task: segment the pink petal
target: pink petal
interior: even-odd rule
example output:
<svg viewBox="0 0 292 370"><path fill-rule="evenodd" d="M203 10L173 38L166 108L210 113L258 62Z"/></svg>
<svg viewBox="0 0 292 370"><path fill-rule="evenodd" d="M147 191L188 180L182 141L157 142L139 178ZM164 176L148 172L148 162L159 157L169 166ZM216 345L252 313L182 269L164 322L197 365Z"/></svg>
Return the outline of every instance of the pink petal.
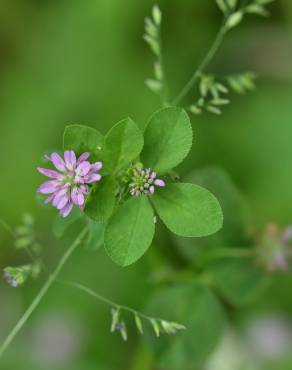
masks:
<svg viewBox="0 0 292 370"><path fill-rule="evenodd" d="M103 163L101 162L97 162L91 165L91 170L89 171L94 172L99 170L103 167Z"/></svg>
<svg viewBox="0 0 292 370"><path fill-rule="evenodd" d="M79 206L83 206L84 204L84 196L81 190L76 187L72 189L71 196L72 201L75 205Z"/></svg>
<svg viewBox="0 0 292 370"><path fill-rule="evenodd" d="M54 180L50 181L48 181L43 183L38 189L37 191L42 194L49 194L53 193L58 189L59 183L58 181Z"/></svg>
<svg viewBox="0 0 292 370"><path fill-rule="evenodd" d="M81 185L80 188L81 192L86 195L89 193L89 189L87 185Z"/></svg>
<svg viewBox="0 0 292 370"><path fill-rule="evenodd" d="M63 197L68 193L68 189L66 188L62 188L62 189L57 191L54 195L53 203L52 201L53 206L58 207L59 204Z"/></svg>
<svg viewBox="0 0 292 370"><path fill-rule="evenodd" d="M65 207L60 210L60 215L65 218L66 217L68 216L71 211L73 207L73 203L69 203L71 202L67 203Z"/></svg>
<svg viewBox="0 0 292 370"><path fill-rule="evenodd" d="M54 198L54 194L50 196L43 202L46 204L50 203Z"/></svg>
<svg viewBox="0 0 292 370"><path fill-rule="evenodd" d="M165 187L165 182L164 181L160 179L156 179L154 182L154 184L160 187Z"/></svg>
<svg viewBox="0 0 292 370"><path fill-rule="evenodd" d="M90 154L89 152L85 152L78 158L77 162L77 166L78 165L82 162L87 160L89 158Z"/></svg>
<svg viewBox="0 0 292 370"><path fill-rule="evenodd" d="M154 186L150 186L149 190L152 195L155 191L155 190Z"/></svg>
<svg viewBox="0 0 292 370"><path fill-rule="evenodd" d="M59 209L59 210L64 208L67 204L69 202L70 198L68 195L63 195L65 196L61 197L59 203L58 201L57 209Z"/></svg>
<svg viewBox="0 0 292 370"><path fill-rule="evenodd" d="M89 184L95 182L100 181L100 180L102 176L99 174L91 174L86 180L87 183Z"/></svg>
<svg viewBox="0 0 292 370"><path fill-rule="evenodd" d="M78 175L83 176L87 175L91 168L91 164L89 162L85 161L84 161L82 162L78 165L78 166L76 171Z"/></svg>
<svg viewBox="0 0 292 370"><path fill-rule="evenodd" d="M56 171L44 168L38 167L37 170L42 174L45 176L49 177L50 178L55 178L53 179L61 178L62 175Z"/></svg>
<svg viewBox="0 0 292 370"><path fill-rule="evenodd" d="M74 152L75 151L69 150L71 151L65 151L64 154L65 163L67 168L71 171L75 168L76 164L76 156Z"/></svg>
<svg viewBox="0 0 292 370"><path fill-rule="evenodd" d="M65 165L64 160L59 156L60 155L56 153L52 153L50 157L51 162L53 163L56 168L60 171L64 171L65 169Z"/></svg>

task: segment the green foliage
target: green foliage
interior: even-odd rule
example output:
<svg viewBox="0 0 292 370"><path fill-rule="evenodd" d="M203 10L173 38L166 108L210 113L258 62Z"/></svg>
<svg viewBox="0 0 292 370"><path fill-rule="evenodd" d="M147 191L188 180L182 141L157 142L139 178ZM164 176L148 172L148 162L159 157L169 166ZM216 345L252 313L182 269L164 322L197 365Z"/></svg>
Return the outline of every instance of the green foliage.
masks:
<svg viewBox="0 0 292 370"><path fill-rule="evenodd" d="M188 108L190 112L196 115L203 113L204 111L219 115L222 113L222 107L229 104L230 100L226 98L230 92L230 90L235 92L239 94L243 94L247 92L255 90L255 74L251 72L246 72L239 74L235 75L231 75L224 77L219 78L209 74L208 75L202 74L200 78L199 91L200 95L199 99Z"/></svg>
<svg viewBox="0 0 292 370"><path fill-rule="evenodd" d="M154 74L154 78L146 79L145 83L148 88L154 93L160 96L163 104L166 104L166 92L165 79L162 62L161 41L160 36L161 30L160 30L162 18L162 14L158 6L154 5L152 12L152 18L146 17L145 20L145 33L143 36L144 39L149 46L155 57L155 60L153 68Z"/></svg>
<svg viewBox="0 0 292 370"><path fill-rule="evenodd" d="M239 306L250 304L252 302L257 299L267 286L267 277L262 270L261 270L253 264L252 260L248 259L238 259L226 258L209 265L208 270L212 277L215 285L227 301L234 305Z"/></svg>
<svg viewBox="0 0 292 370"><path fill-rule="evenodd" d="M108 133L105 137L105 161L108 167L114 172L118 171L129 165L132 161L138 157L142 149L143 145L143 136L140 130L134 122L130 118L126 118L115 125Z"/></svg>
<svg viewBox="0 0 292 370"><path fill-rule="evenodd" d="M58 238L62 238L67 231L69 227L79 220L83 218L83 214L80 209L76 207L68 216L69 217L64 218L59 215L56 216L54 221L53 224L53 231L54 235Z"/></svg>
<svg viewBox="0 0 292 370"><path fill-rule="evenodd" d="M240 245L244 245L250 242L247 231L251 221L249 209L243 197L233 183L229 175L222 169L214 167L206 168L193 171L185 177L185 181L199 185L211 191L216 197L221 205L224 217L224 221L223 228L217 233L206 238L193 239L177 237L176 240L177 246L180 252L185 257L194 263L198 262L199 255L207 254L217 248L224 247L232 247Z"/></svg>
<svg viewBox="0 0 292 370"><path fill-rule="evenodd" d="M237 12L232 13L227 20L225 26L227 30L228 30L237 26L243 19L243 15L245 14L241 11L237 11Z"/></svg>
<svg viewBox="0 0 292 370"><path fill-rule="evenodd" d="M104 237L105 225L99 222L90 221L89 224L89 230L87 238L85 241L85 249L87 250L94 251L103 246L104 242Z"/></svg>
<svg viewBox="0 0 292 370"><path fill-rule="evenodd" d="M179 108L171 107L169 108L165 108L155 113L151 118L145 130L144 137L144 147L141 156L141 161L147 166L162 174L177 166L186 157L190 150L192 145L192 130L189 118L185 111Z"/></svg>
<svg viewBox="0 0 292 370"><path fill-rule="evenodd" d="M8 267L4 268L3 273L4 271L4 278L9 285L15 288L17 288L21 286L26 282L29 277L36 277L35 269L33 265L29 264L31 265L26 265L15 267Z"/></svg>
<svg viewBox="0 0 292 370"><path fill-rule="evenodd" d="M84 211L87 216L93 220L99 223L105 223L111 216L115 206L115 202L116 182L114 178L110 176L103 178L101 182L93 185L91 192L86 201L85 207Z"/></svg>
<svg viewBox="0 0 292 370"><path fill-rule="evenodd" d="M146 196L142 196L138 197L134 197L126 201L123 205L119 206L117 210L109 221L105 234L105 249L113 261L122 266L126 266L133 263L145 253L151 243L154 233L153 211Z"/></svg>
<svg viewBox="0 0 292 370"><path fill-rule="evenodd" d="M275 0L252 0L248 3L242 4L237 0L216 0L217 4L219 8L225 15L230 17L227 20L226 25L227 29L229 29L236 26L240 23L243 18L243 14L253 14L261 16L268 16L269 14L268 9L267 11L266 6L273 2ZM234 12L237 8L238 8L238 11Z"/></svg>
<svg viewBox="0 0 292 370"><path fill-rule="evenodd" d="M101 156L101 151L103 147L104 143L104 139L102 135L96 130L90 127L81 125L70 125L66 127L63 137L63 146L64 150L68 149L69 150L73 150L79 155L85 152L90 152L91 155L90 160L95 161L100 160Z"/></svg>
<svg viewBox="0 0 292 370"><path fill-rule="evenodd" d="M255 88L255 78L256 78L255 74L250 72L246 72L246 73L235 75L228 76L227 81L228 84L231 89L235 92L239 94L243 94L249 91L253 91Z"/></svg>
<svg viewBox="0 0 292 370"><path fill-rule="evenodd" d="M132 161L137 160L141 151L141 166L155 170L159 175L164 174L182 162L190 150L192 143L192 130L188 116L182 108L169 107L160 110L152 116L145 130L144 137L134 122L129 118L121 121L112 128L105 137L102 155L104 166L109 173L105 173L101 181L91 186L90 194L87 198L84 211L89 218L97 222L97 237L98 243L102 243L103 231L99 223L105 224L105 249L113 261L123 266L133 263L145 253L151 243L154 232L154 222L152 208L146 196L128 200L132 180L131 172L134 166ZM219 205L213 195L206 190L191 184L172 184L166 180L166 186L149 196L161 218L172 232L185 236L204 236L216 232L222 225L222 213ZM74 140L78 141L77 133L81 137L83 149L92 147L92 138L88 132L89 128L80 126L68 126L65 131L64 137L65 147L70 148ZM58 234L62 233L70 223L75 221L74 217L70 218L59 226ZM79 146L75 144L74 150Z"/></svg>
<svg viewBox="0 0 292 370"><path fill-rule="evenodd" d="M222 227L223 217L221 209L219 204L215 197L207 190L201 187L191 184L176 183L178 184L170 184L164 189L159 190L153 200L154 204L159 216L169 229L176 234L188 237L197 237L206 236L216 232Z"/></svg>
<svg viewBox="0 0 292 370"><path fill-rule="evenodd" d="M147 306L147 312L156 312L159 316L166 317L170 317L175 320L182 323L186 326L187 330L181 332L174 336L165 336L161 337L159 342L155 341L152 334L148 332L148 339L155 354L156 364L160 369L177 370L200 369L207 357L213 350L222 335L224 324L224 316L220 305L215 297L209 289L197 283L182 284L161 290L152 298ZM155 330L157 335L159 328ZM167 331L170 330L167 325Z"/></svg>
<svg viewBox="0 0 292 370"><path fill-rule="evenodd" d="M29 214L24 214L22 217L22 221L20 225L15 228L15 238L14 245L16 249L21 249L32 248L32 249L37 251L40 247L40 246L36 239L35 230L35 222L33 217Z"/></svg>

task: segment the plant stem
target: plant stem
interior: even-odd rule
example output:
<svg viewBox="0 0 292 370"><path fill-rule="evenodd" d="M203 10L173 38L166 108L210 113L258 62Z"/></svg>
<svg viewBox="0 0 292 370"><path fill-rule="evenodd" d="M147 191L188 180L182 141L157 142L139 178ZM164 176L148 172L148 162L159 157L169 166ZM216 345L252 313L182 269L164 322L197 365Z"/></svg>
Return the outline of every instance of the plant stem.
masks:
<svg viewBox="0 0 292 370"><path fill-rule="evenodd" d="M214 260L228 258L250 258L255 255L254 254L254 250L253 249L243 248L219 248L212 251L211 251L205 255L203 255L199 261L199 263L204 265L208 262Z"/></svg>
<svg viewBox="0 0 292 370"><path fill-rule="evenodd" d="M53 272L49 276L45 283L38 294L17 323L8 335L3 343L0 348L0 359L4 353L7 348L24 325L43 298L52 284L56 279L61 270L68 259L80 243L87 232L87 228L84 228L64 254Z"/></svg>
<svg viewBox="0 0 292 370"><path fill-rule="evenodd" d="M0 223L3 227L11 236L15 237L15 234L12 228L2 219L0 219Z"/></svg>
<svg viewBox="0 0 292 370"><path fill-rule="evenodd" d="M119 309L130 312L130 313L134 314L138 314L138 315L146 320L150 320L154 319L158 320L162 320L161 318L151 317L146 315L131 308L127 306L121 305L99 294L90 288L83 285L79 283L71 281L60 279L56 279L56 282L78 289L86 293L104 303L114 308Z"/></svg>
<svg viewBox="0 0 292 370"><path fill-rule="evenodd" d="M173 99L172 105L176 105L180 103L183 98L187 95L195 83L213 58L222 43L223 40L226 33L225 20L224 21L221 27L218 32L216 37L212 45L205 57L197 69L194 73L191 78L183 88L181 91L174 100Z"/></svg>

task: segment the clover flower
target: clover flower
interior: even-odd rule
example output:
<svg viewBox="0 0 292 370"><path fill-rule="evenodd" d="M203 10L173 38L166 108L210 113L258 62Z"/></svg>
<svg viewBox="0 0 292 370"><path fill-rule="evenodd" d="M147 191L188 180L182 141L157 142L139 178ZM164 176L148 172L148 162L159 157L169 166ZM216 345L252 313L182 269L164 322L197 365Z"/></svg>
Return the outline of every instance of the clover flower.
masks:
<svg viewBox="0 0 292 370"><path fill-rule="evenodd" d="M45 201L45 203L50 203L59 210L61 217L67 217L75 205L82 209L85 203L85 198L89 191L89 187L88 185L101 180L101 176L98 172L102 167L102 162L90 163L87 160L91 153L85 152L77 159L74 150L69 150L64 152L64 160L58 153L53 153L49 156L45 157L54 165L57 170L58 171L39 167L37 171L53 180L44 182L37 191L42 194L50 195Z"/></svg>
<svg viewBox="0 0 292 370"><path fill-rule="evenodd" d="M155 191L155 186L161 187L165 187L165 183L163 180L155 178L157 177L156 173L149 168L145 169L141 168L143 167L139 165L134 168L132 172L131 183L129 184L130 194L133 196L139 196L143 194L150 195L148 194L153 194Z"/></svg>

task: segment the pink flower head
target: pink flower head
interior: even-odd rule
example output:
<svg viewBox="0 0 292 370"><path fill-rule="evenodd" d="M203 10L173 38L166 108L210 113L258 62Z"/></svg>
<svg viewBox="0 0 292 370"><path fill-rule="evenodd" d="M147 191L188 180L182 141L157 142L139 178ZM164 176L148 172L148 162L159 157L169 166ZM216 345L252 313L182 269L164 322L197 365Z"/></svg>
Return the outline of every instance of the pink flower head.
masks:
<svg viewBox="0 0 292 370"><path fill-rule="evenodd" d="M49 156L45 157L55 166L56 170L47 169L38 167L38 171L42 174L50 178L51 180L44 182L38 189L38 193L50 195L45 201L45 203L51 202L53 206L58 209L62 217L67 217L75 205L82 209L84 205L86 196L89 192L89 184L100 181L101 176L98 172L102 167L102 162L90 163L87 160L91 153L85 152L77 159L74 150L68 150L64 152L64 160L58 153L53 153Z"/></svg>
<svg viewBox="0 0 292 370"><path fill-rule="evenodd" d="M165 183L162 179L157 179L157 174L149 168L145 169L145 170L140 166L136 166L134 170L133 168L131 182L129 185L129 190L131 195L134 196L138 196L144 194L149 195L154 193L155 191L155 186L161 187L165 187Z"/></svg>

